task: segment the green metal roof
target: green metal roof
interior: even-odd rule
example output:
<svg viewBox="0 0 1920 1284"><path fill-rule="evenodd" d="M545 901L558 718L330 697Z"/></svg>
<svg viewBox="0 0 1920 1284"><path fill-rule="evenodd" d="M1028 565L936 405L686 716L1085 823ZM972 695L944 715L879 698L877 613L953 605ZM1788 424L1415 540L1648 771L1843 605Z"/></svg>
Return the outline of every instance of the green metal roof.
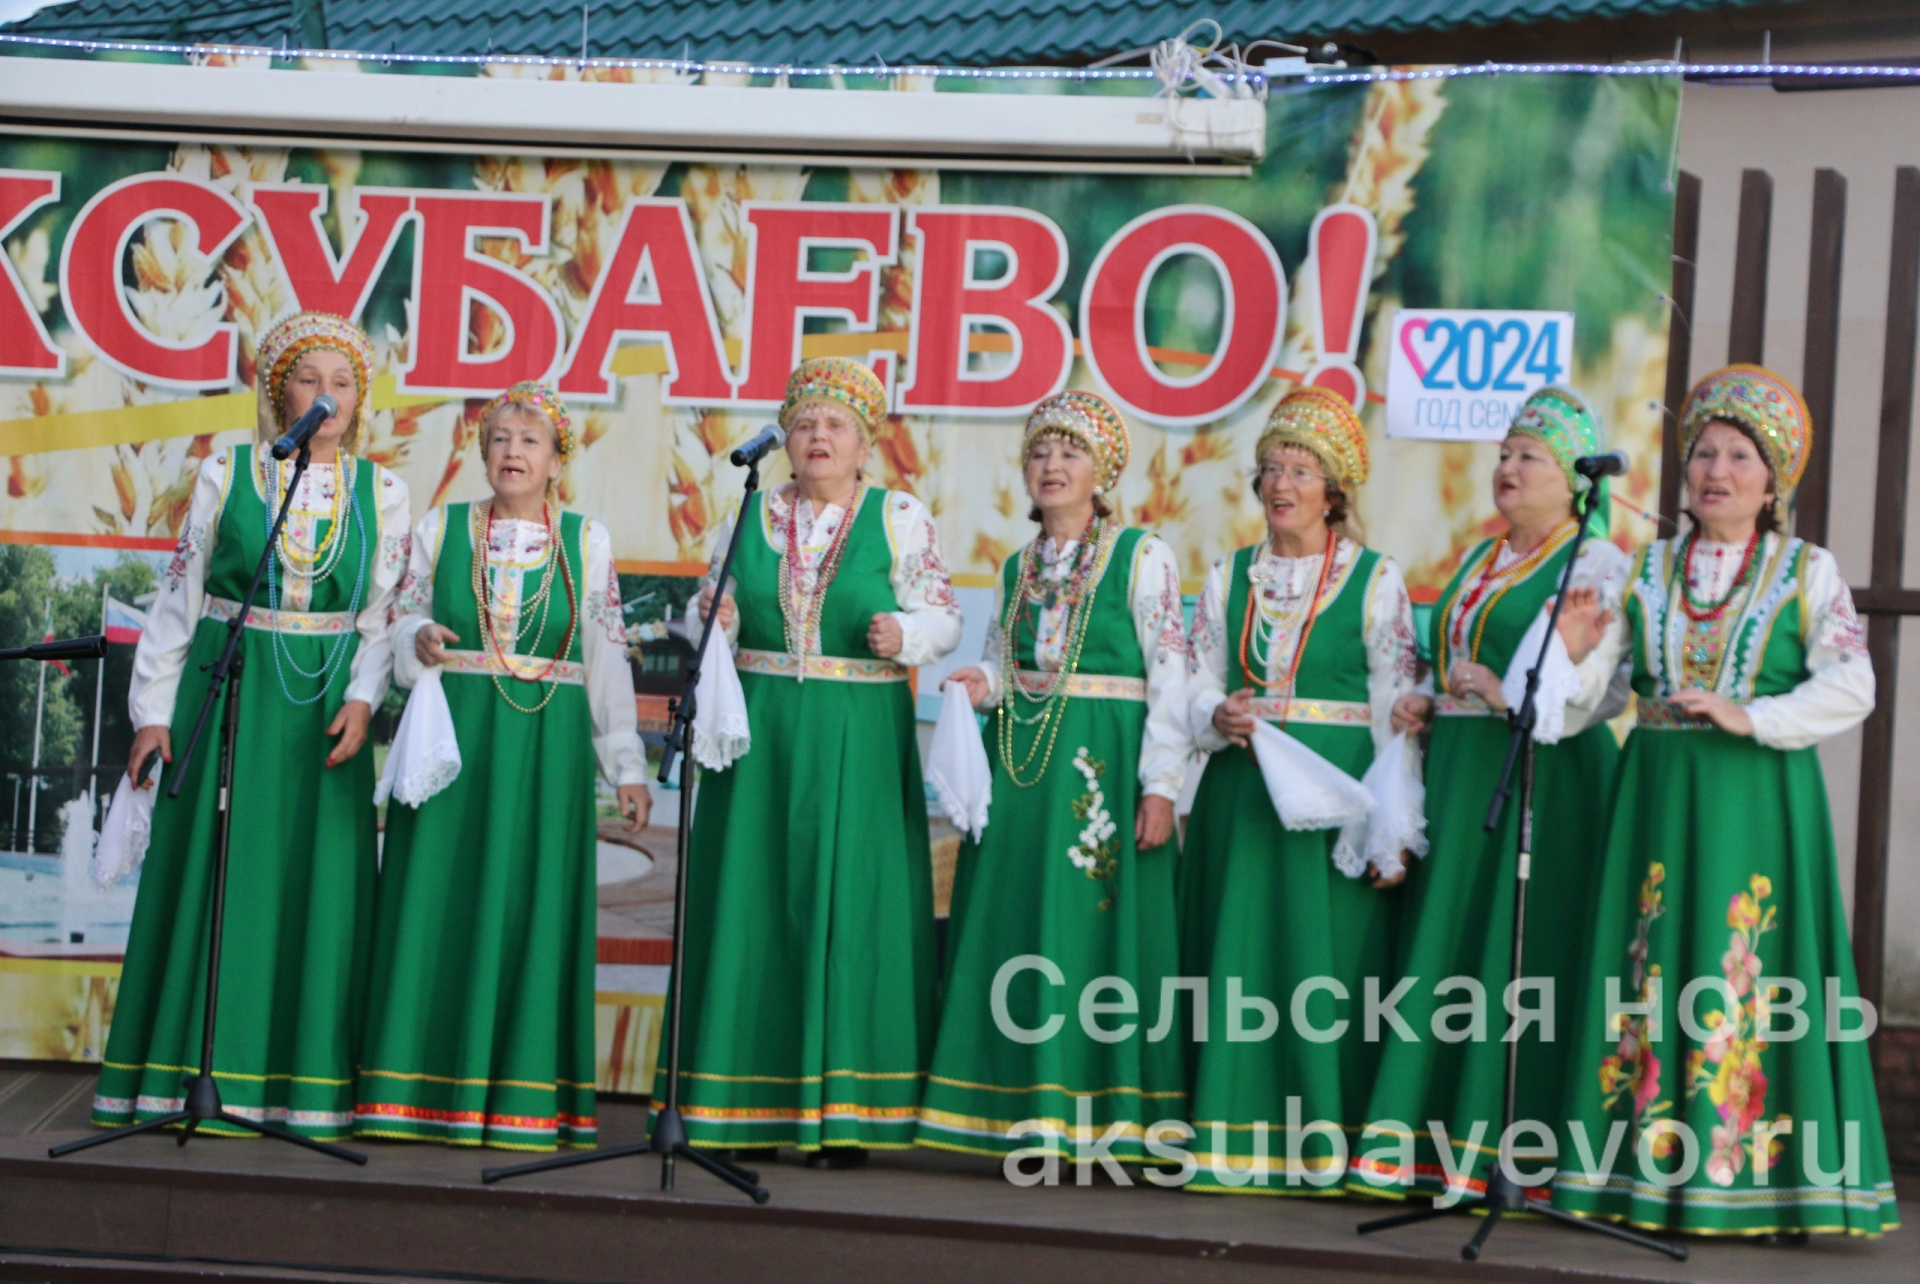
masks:
<svg viewBox="0 0 1920 1284"><path fill-rule="evenodd" d="M75 0L46 8L0 29L21 34L91 39L223 43L409 53L571 55L586 52L609 57L673 57L800 65L1081 63L1174 36L1196 18L1214 17L1231 40L1318 38L1322 35L1654 15L1751 5L1760 0L1227 0L1199 6L1136 0L800 0L594 0L588 5L540 0L161 0Z"/></svg>

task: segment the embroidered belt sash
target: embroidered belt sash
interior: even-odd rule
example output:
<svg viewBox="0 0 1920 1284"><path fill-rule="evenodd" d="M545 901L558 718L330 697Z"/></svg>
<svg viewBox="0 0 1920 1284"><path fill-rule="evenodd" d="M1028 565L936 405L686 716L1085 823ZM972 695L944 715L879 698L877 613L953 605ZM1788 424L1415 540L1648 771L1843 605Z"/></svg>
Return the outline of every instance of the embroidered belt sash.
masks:
<svg viewBox="0 0 1920 1284"><path fill-rule="evenodd" d="M1481 696L1476 695L1460 696L1443 693L1435 696L1435 712L1436 716L1461 717L1489 717L1498 716Z"/></svg>
<svg viewBox="0 0 1920 1284"><path fill-rule="evenodd" d="M1358 726L1371 726L1372 711L1369 703L1361 701L1338 701L1296 697L1290 701L1282 697L1260 696L1252 699L1250 706L1253 716L1264 721L1277 722L1284 716L1289 723L1303 723Z"/></svg>
<svg viewBox="0 0 1920 1284"><path fill-rule="evenodd" d="M1148 696L1148 688L1145 679L1119 676L1075 673L1061 683L1061 693L1068 697L1109 699L1145 702ZM1024 693L1035 697L1045 693L1053 682L1061 680L1058 673L1020 669L1016 671L1015 681Z"/></svg>
<svg viewBox="0 0 1920 1284"><path fill-rule="evenodd" d="M257 605L248 611L245 627L280 633L304 635L342 635L354 631L356 618L353 612L305 612L273 611ZM209 595L203 599L202 617L230 623L240 612L240 602Z"/></svg>
<svg viewBox="0 0 1920 1284"><path fill-rule="evenodd" d="M817 655L797 656L787 652L764 651L742 648L737 653L735 662L738 672L787 677L803 681L810 678L859 683L893 683L908 681L907 667L891 660L852 658Z"/></svg>
<svg viewBox="0 0 1920 1284"><path fill-rule="evenodd" d="M523 659L527 670L524 674L508 668L489 652L449 650L444 670L447 674L490 675L512 678L530 679L537 675L544 681L572 685L585 685L585 665L572 661L553 662L539 657L515 657Z"/></svg>

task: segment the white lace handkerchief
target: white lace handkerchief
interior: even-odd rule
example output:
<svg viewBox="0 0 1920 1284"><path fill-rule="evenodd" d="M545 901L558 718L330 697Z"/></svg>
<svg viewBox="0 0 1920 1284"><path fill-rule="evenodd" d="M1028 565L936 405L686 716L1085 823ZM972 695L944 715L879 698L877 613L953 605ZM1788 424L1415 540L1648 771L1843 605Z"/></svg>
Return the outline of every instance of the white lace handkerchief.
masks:
<svg viewBox="0 0 1920 1284"><path fill-rule="evenodd" d="M98 887L106 888L126 877L141 866L149 843L153 811L164 766L157 759L151 774L152 788L136 789L129 775L121 774L92 857L91 876Z"/></svg>
<svg viewBox="0 0 1920 1284"><path fill-rule="evenodd" d="M443 671L438 665L424 668L406 703L374 795L376 806L391 799L416 808L451 784L460 773L462 762L448 703L442 685Z"/></svg>
<svg viewBox="0 0 1920 1284"><path fill-rule="evenodd" d="M1374 797L1362 783L1295 738L1267 722L1257 720L1252 737L1253 751L1277 814L1288 830L1340 829L1342 833L1335 847L1334 862L1341 872L1353 878L1365 868L1365 825L1375 806Z"/></svg>
<svg viewBox="0 0 1920 1284"><path fill-rule="evenodd" d="M978 842L987 824L991 798L991 767L969 694L963 684L951 681L945 687L940 714L933 731L925 773L944 812L959 829Z"/></svg>
<svg viewBox="0 0 1920 1284"><path fill-rule="evenodd" d="M743 690L733 658L724 635L716 635L707 647L695 693L695 712L693 728L693 755L700 765L709 770L725 770L751 749L751 733Z"/></svg>

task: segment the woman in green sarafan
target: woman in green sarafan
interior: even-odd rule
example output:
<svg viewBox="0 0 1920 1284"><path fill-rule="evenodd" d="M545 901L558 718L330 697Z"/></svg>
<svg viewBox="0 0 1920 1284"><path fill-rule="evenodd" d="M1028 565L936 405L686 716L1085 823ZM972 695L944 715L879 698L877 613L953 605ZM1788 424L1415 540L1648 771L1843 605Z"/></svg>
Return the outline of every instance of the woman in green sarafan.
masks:
<svg viewBox="0 0 1920 1284"><path fill-rule="evenodd" d="M370 990L356 1101L355 1135L532 1150L595 1144L596 768L616 788L620 809L641 829L651 810L610 536L600 523L560 509L555 492L576 445L570 417L553 388L522 382L485 406L478 441L492 497L434 509L415 528L409 572L395 601L395 673L423 699L422 677L436 667L459 756L456 776L432 757L398 764L378 889ZM415 744L403 734L394 754Z"/></svg>
<svg viewBox="0 0 1920 1284"><path fill-rule="evenodd" d="M1368 475L1366 432L1350 403L1334 392L1306 386L1282 399L1256 445L1256 484L1269 538L1214 565L1208 577L1192 629L1191 725L1198 747L1211 752L1196 792L1179 874L1184 972L1208 982L1204 1034L1197 1013L1189 1045L1195 1176L1188 1189L1266 1194L1335 1194L1347 1167L1347 1135L1361 1122L1378 1046L1363 1039L1363 979L1387 972L1406 851L1423 849L1417 814L1386 815L1360 851L1339 828L1287 829L1250 745L1257 720L1275 725L1338 770L1358 780L1392 741L1391 711L1415 683L1416 655L1410 600L1393 562L1342 533L1351 497Z"/></svg>
<svg viewBox="0 0 1920 1284"><path fill-rule="evenodd" d="M1068 391L1042 401L1029 416L1023 447L1025 477L1041 533L1006 562L983 663L956 672L976 707L994 706L992 800L983 835L964 844L957 862L943 1012L916 1139L922 1146L997 1155L1032 1146L1073 1158L1072 1139L1090 1144L1119 1127L1111 1152L1117 1159L1140 1161L1147 1128L1186 1113L1179 1040L1147 1037L1164 980L1178 972L1173 813L1192 749L1186 721L1187 652L1177 563L1165 541L1117 522L1111 502L1130 453L1127 426L1118 411L1092 392ZM1082 990L1102 978L1117 980L1103 997L1121 1007L1130 990L1145 1015L1109 1017L1096 1035L1077 1018ZM1023 1121L1036 1121L1053 1133L1035 1144Z"/></svg>
<svg viewBox="0 0 1920 1284"><path fill-rule="evenodd" d="M1736 365L1706 377L1690 394L1681 419L1690 527L1679 540L1654 543L1633 564L1622 614L1611 618L1591 589L1568 594L1570 653L1629 651L1639 720L1623 751L1572 1036L1554 1201L1561 1209L1640 1227L1712 1235L1802 1237L1810 1233L1882 1234L1899 1221L1860 1008L1817 742L1857 726L1874 707L1875 679L1850 594L1831 554L1784 533L1783 513L1806 462L1812 427L1804 402L1787 382L1760 367ZM1646 1014L1607 1011L1611 997L1651 1006Z"/></svg>
<svg viewBox="0 0 1920 1284"><path fill-rule="evenodd" d="M186 746L233 618L249 585L293 470L263 449L325 393L340 407L311 439L312 465L302 479L240 643L244 690L240 708L214 1074L226 1110L322 1141L346 1137L352 1125L352 1080L377 858L372 755L362 752L373 707L383 701L391 667L388 607L406 562L409 518L406 486L390 472L351 453L365 432L373 349L364 333L339 317L302 312L273 327L258 347L259 443L218 450L201 465L183 532L137 650L128 704L137 731L128 771L157 751L167 763ZM179 1110L200 1057L208 919L216 838L221 709L215 709L177 800L161 788L92 1116L97 1125L121 1125ZM249 1136L216 1123L201 1132Z"/></svg>
<svg viewBox="0 0 1920 1284"><path fill-rule="evenodd" d="M910 1147L934 1033L936 973L930 847L908 667L935 662L957 646L962 622L928 509L916 497L870 484L862 469L886 415L887 389L870 368L849 358L815 358L793 372L780 415L795 481L752 497L737 517L745 528L717 620L734 646L751 744L729 767L702 775L689 847L685 965L681 1105L692 1145L752 1150L796 1146L817 1166L846 1167L863 1162L869 1149ZM688 614L693 635L715 588L710 580ZM713 576L732 532L717 534Z"/></svg>
<svg viewBox="0 0 1920 1284"><path fill-rule="evenodd" d="M1445 691L1401 697L1395 728L1434 726L1425 761L1429 855L1410 872L1393 975L1415 979L1395 1006L1412 1039L1383 1023L1381 1060L1366 1116L1375 1134L1360 1140L1348 1189L1373 1194L1459 1192L1483 1196L1503 1128L1505 996L1511 979L1512 912L1519 820L1517 796L1507 808L1503 827L1490 835L1483 822L1510 743L1506 710L1521 699L1575 535L1574 497L1597 504L1572 582L1617 609L1630 559L1606 538L1608 490L1575 473L1574 461L1604 448L1591 408L1571 389L1547 387L1530 396L1513 422L1492 476L1494 503L1509 530L1470 549L1440 598L1432 623L1433 667ZM1550 648L1537 696L1535 818L1525 957L1525 1006L1559 1013L1558 1023L1531 1025L1521 1041L1516 1118L1552 1124L1559 1110L1570 1032L1564 1020L1585 954L1584 935L1603 845L1618 744L1605 722L1626 703L1624 676L1606 655L1589 656L1592 683L1584 684L1559 640ZM1490 1019L1477 1035L1461 1015L1435 1020L1436 1009L1464 1001L1468 987L1435 993L1437 985L1459 976L1478 982ZM1569 704L1587 684L1598 697L1598 707ZM1444 1124L1444 1144L1430 1128L1430 1120Z"/></svg>

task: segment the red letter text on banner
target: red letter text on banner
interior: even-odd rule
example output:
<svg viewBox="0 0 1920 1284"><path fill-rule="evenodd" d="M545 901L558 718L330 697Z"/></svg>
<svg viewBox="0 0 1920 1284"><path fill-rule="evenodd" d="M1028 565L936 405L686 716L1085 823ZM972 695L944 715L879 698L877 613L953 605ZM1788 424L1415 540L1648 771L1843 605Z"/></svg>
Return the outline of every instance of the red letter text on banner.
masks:
<svg viewBox="0 0 1920 1284"><path fill-rule="evenodd" d="M909 215L911 228L918 235L911 372L913 382L901 391L901 409L919 413L1026 412L1038 401L1065 386L1072 360L1071 334L1065 318L1047 303L1064 278L1068 261L1065 238L1055 222L1036 212L1003 207L918 208ZM979 375L968 371L968 341L975 326L1003 333L1012 339L1013 359L1005 368ZM1005 275L982 284L973 277L976 253L984 249L999 251L1008 260Z"/></svg>
<svg viewBox="0 0 1920 1284"><path fill-rule="evenodd" d="M77 214L62 251L61 288L70 324L110 365L137 380L186 389L225 389L234 383L237 348L236 326L224 320L214 325L209 336L159 337L137 320L121 282L121 269L132 237L153 220L170 217L188 225L188 248L215 265L250 217L243 206L217 187L168 174L131 175L100 190Z"/></svg>
<svg viewBox="0 0 1920 1284"><path fill-rule="evenodd" d="M54 346L9 257L0 252L0 374L62 376L65 372L65 354ZM0 241L24 223L34 210L59 198L61 175L57 172L36 172L0 169Z"/></svg>
<svg viewBox="0 0 1920 1284"><path fill-rule="evenodd" d="M341 219L347 249L344 260L336 256L322 226L321 216L327 209L330 188L315 184L261 185L253 187L250 200L260 215L261 228L288 283L294 302L300 310L332 313L357 323L381 270L398 241L402 222L413 206L408 194L361 187L354 194L360 215L350 231Z"/></svg>
<svg viewBox="0 0 1920 1284"><path fill-rule="evenodd" d="M591 402L611 401L615 394L610 360L622 338L652 339L665 343L669 371L662 398L670 404L726 402L732 395L715 312L700 265L685 202L667 198L637 198L630 201L612 255L595 286L569 362L558 388L565 396Z"/></svg>
<svg viewBox="0 0 1920 1284"><path fill-rule="evenodd" d="M413 197L420 227L414 277L415 332L410 366L400 377L402 391L463 396L492 395L519 381L546 378L560 358L561 318L553 298L526 274L476 249L475 239L486 236L516 239L527 256L544 255L548 249L549 201L545 195L504 193L452 194L421 191ZM472 323L478 306L492 312L505 333L498 351L475 356Z"/></svg>
<svg viewBox="0 0 1920 1284"><path fill-rule="evenodd" d="M869 329L875 324L880 266L896 260L899 221L897 207L808 202L775 204L747 203L743 208L752 239L747 294L751 311L744 380L735 392L738 401L773 406L783 399L788 376L800 358L801 321L808 316L840 316L856 329ZM809 250L816 247L850 247L868 254L845 272L812 271L806 263Z"/></svg>
<svg viewBox="0 0 1920 1284"><path fill-rule="evenodd" d="M1279 258L1264 235L1242 216L1211 206L1171 206L1155 210L1128 223L1101 250L1089 270L1081 301L1081 332L1087 361L1100 383L1128 409L1151 421L1171 425L1193 425L1221 418L1246 401L1267 378L1282 338L1286 291ZM1207 259L1219 277L1225 301L1225 316L1218 350L1197 375L1176 379L1157 368L1148 350L1144 321L1146 293L1155 271L1165 260L1186 252Z"/></svg>

